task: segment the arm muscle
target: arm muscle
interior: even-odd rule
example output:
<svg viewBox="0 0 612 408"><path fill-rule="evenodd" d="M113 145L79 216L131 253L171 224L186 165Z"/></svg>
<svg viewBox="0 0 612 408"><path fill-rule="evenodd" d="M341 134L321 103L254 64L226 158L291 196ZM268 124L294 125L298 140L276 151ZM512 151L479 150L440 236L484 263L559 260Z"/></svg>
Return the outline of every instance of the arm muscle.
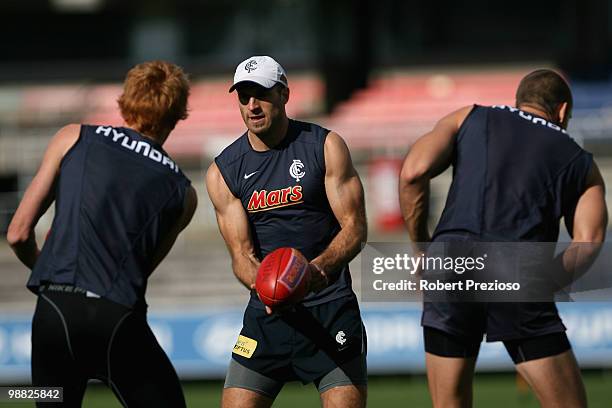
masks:
<svg viewBox="0 0 612 408"><path fill-rule="evenodd" d="M209 168L206 175L206 184L210 198L214 206L219 229L224 239L232 260L232 266L235 276L250 290L255 281L260 262L256 256L246 213L239 199L231 193L216 164L214 162Z"/></svg>

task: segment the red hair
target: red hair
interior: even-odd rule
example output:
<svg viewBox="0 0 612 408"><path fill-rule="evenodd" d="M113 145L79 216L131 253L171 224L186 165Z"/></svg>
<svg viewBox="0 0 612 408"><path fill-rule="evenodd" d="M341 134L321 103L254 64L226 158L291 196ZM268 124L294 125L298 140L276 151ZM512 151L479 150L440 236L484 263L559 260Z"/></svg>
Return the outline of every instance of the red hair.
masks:
<svg viewBox="0 0 612 408"><path fill-rule="evenodd" d="M128 72L124 82L123 92L118 101L121 114L127 124L134 127L141 133L154 137L172 130L178 121L188 118L187 104L190 88L188 78L181 68L176 65L163 61L151 61L136 65Z"/></svg>

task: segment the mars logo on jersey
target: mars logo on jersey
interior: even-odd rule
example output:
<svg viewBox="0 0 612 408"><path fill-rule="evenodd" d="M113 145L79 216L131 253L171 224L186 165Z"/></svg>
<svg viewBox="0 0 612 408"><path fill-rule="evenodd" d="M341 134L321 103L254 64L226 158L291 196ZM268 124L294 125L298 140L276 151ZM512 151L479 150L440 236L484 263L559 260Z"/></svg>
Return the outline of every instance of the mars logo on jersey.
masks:
<svg viewBox="0 0 612 408"><path fill-rule="evenodd" d="M247 208L248 212L252 212L265 211L287 206L299 204L303 202L302 186L297 185L281 189L268 191L266 190L254 191L251 196Z"/></svg>

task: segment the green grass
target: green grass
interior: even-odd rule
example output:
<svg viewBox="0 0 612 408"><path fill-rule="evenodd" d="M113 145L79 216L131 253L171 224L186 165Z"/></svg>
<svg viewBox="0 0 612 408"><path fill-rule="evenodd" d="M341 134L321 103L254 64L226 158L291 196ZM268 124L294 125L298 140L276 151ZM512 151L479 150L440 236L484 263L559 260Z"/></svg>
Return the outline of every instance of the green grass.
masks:
<svg viewBox="0 0 612 408"><path fill-rule="evenodd" d="M421 376L397 377L374 377L370 379L369 389L368 408L384 408L407 407L415 408L431 406L425 378ZM519 391L514 374L477 374L474 383L474 407L517 408L535 408L540 407L530 390ZM591 371L584 374L590 408L610 408L612 398L612 372ZM218 407L223 383L216 382L190 382L183 384L188 407ZM273 407L310 408L319 406L318 394L312 385L304 386L292 383L285 386ZM98 384L91 384L87 390L83 404L87 408L122 408L108 388ZM16 408L25 407L29 404L9 404L0 402L0 408L8 408L12 406Z"/></svg>

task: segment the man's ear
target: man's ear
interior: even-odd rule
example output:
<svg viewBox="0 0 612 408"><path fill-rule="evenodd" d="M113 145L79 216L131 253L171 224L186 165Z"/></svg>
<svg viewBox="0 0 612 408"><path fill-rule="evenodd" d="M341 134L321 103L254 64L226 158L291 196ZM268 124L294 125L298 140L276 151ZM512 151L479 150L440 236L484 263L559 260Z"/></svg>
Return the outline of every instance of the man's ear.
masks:
<svg viewBox="0 0 612 408"><path fill-rule="evenodd" d="M281 96L283 104L287 104L289 100L290 95L290 91L288 87L283 87L281 90Z"/></svg>
<svg viewBox="0 0 612 408"><path fill-rule="evenodd" d="M556 111L556 116L558 119L559 124L565 129L567 128L570 117L570 114L569 105L566 101L562 103L557 106Z"/></svg>

